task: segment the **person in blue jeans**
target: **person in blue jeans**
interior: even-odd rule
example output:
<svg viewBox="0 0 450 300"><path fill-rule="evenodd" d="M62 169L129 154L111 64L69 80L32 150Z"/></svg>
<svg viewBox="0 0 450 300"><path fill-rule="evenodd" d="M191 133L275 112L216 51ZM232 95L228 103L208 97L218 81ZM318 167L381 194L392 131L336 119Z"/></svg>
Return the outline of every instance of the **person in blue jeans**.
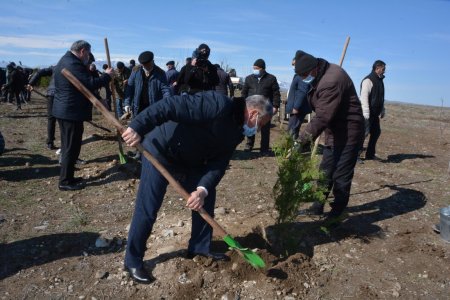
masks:
<svg viewBox="0 0 450 300"><path fill-rule="evenodd" d="M230 98L215 91L204 91L193 95L171 96L150 106L136 117L122 135L125 142L130 146L136 146L142 139L142 146L175 176L186 191L191 193L186 206L192 210L192 231L188 246L187 258L192 258L198 255L208 257L214 260L228 260L225 254L210 252L212 228L197 212L202 208L214 218L216 187L223 176L236 147L242 142L244 135L253 136L260 127L270 122L273 109L268 99L260 95L256 95L246 98ZM168 182L154 166L143 155L142 160L142 170L135 208L128 236L125 260L125 268L134 280L141 283L150 283L155 279L145 270L143 261L147 242L166 192Z"/></svg>

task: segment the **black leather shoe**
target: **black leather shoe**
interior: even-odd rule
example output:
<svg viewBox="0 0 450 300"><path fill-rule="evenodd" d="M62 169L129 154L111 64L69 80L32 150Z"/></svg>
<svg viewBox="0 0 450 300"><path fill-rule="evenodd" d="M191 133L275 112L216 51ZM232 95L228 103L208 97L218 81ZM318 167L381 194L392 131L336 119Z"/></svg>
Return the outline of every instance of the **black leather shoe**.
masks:
<svg viewBox="0 0 450 300"><path fill-rule="evenodd" d="M134 268L130 268L126 266L125 265L125 270L129 273L130 277L135 281L139 283L145 284L149 284L156 280L155 278L146 271L144 267Z"/></svg>
<svg viewBox="0 0 450 300"><path fill-rule="evenodd" d="M59 190L64 191L71 191L80 190L84 188L84 185L77 183L72 183L74 184L59 185Z"/></svg>
<svg viewBox="0 0 450 300"><path fill-rule="evenodd" d="M253 150L253 146L252 146L248 144L246 144L244 150L246 152L251 152Z"/></svg>
<svg viewBox="0 0 450 300"><path fill-rule="evenodd" d="M49 143L48 142L47 147L49 150L53 150L57 149L53 143Z"/></svg>
<svg viewBox="0 0 450 300"><path fill-rule="evenodd" d="M83 182L84 178L83 180L83 177L74 177L72 181L74 184L78 184L82 182Z"/></svg>
<svg viewBox="0 0 450 300"><path fill-rule="evenodd" d="M228 256L223 253L216 253L212 252L206 253L196 253L188 251L186 257L186 258L191 259L192 259L196 256L200 256L208 258L212 258L213 261L229 261L230 259Z"/></svg>

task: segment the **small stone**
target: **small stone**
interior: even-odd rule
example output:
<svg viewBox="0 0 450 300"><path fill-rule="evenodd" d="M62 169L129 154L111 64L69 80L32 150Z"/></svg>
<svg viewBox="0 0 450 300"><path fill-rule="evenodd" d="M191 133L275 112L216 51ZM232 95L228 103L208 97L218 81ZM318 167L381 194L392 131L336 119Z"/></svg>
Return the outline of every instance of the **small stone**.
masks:
<svg viewBox="0 0 450 300"><path fill-rule="evenodd" d="M178 282L182 284L192 283L190 282L192 281L187 278L187 275L188 274L184 273L180 275L178 279Z"/></svg>
<svg viewBox="0 0 450 300"><path fill-rule="evenodd" d="M81 295L77 298L81 300L82 300L86 298L84 295Z"/></svg>
<svg viewBox="0 0 450 300"><path fill-rule="evenodd" d="M215 215L225 215L226 213L226 209L223 207L219 207L215 209L214 212Z"/></svg>
<svg viewBox="0 0 450 300"><path fill-rule="evenodd" d="M285 295L284 300L295 300L295 297L291 296L286 296Z"/></svg>
<svg viewBox="0 0 450 300"><path fill-rule="evenodd" d="M45 230L48 226L48 224L44 225L34 227L34 229L39 230Z"/></svg>
<svg viewBox="0 0 450 300"><path fill-rule="evenodd" d="M276 290L276 293L279 297L282 293L282 292L278 290L277 292Z"/></svg>
<svg viewBox="0 0 450 300"><path fill-rule="evenodd" d="M234 271L236 271L237 270L239 265L237 263L233 263L231 270Z"/></svg>
<svg viewBox="0 0 450 300"><path fill-rule="evenodd" d="M177 227L183 227L184 225L184 221L183 220L179 220L177 224Z"/></svg>
<svg viewBox="0 0 450 300"><path fill-rule="evenodd" d="M392 296L396 298L398 298L400 295L398 291L393 291Z"/></svg>
<svg viewBox="0 0 450 300"><path fill-rule="evenodd" d="M101 270L100 270L96 272L95 277L97 279L103 279L107 277L108 276L108 272Z"/></svg>
<svg viewBox="0 0 450 300"><path fill-rule="evenodd" d="M174 235L175 235L173 230L167 229L168 230L164 230L162 234L164 238L165 237L174 237Z"/></svg>
<svg viewBox="0 0 450 300"><path fill-rule="evenodd" d="M67 289L68 292L71 293L73 292L73 285L69 285Z"/></svg>
<svg viewBox="0 0 450 300"><path fill-rule="evenodd" d="M303 284L305 288L308 288L306 289L310 288L310 285L306 282L304 282Z"/></svg>

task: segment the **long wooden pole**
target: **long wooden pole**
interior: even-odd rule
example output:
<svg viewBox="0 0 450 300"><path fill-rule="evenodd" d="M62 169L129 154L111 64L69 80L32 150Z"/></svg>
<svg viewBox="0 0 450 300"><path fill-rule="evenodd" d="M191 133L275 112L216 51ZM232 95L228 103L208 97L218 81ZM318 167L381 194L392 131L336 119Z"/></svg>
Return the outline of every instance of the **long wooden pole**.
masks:
<svg viewBox="0 0 450 300"><path fill-rule="evenodd" d="M110 87L112 99L112 107L114 112L115 118L115 119L119 118L116 107L116 99L114 82L114 78L113 78L110 83ZM119 159L120 163L122 164L126 163L125 155L124 155L121 138L121 137L118 131L117 134L117 138L119 149ZM111 68L111 62L109 48L108 41L106 37L105 36L104 41L105 48L106 54L108 67Z"/></svg>
<svg viewBox="0 0 450 300"><path fill-rule="evenodd" d="M349 35L346 39L344 46L339 63L339 65L341 68L345 57L349 42L350 42L350 38ZM316 138L313 149L311 153L311 157L315 155L317 151L318 146L320 139L321 136L319 135L320 136Z"/></svg>
<svg viewBox="0 0 450 300"><path fill-rule="evenodd" d="M71 72L64 68L61 72L86 98L90 100L93 104L112 125L121 133L125 132L125 128L114 116L74 75ZM189 199L190 195L181 185L180 183L176 181L163 165L147 151L143 147L140 143L136 147L155 167L166 179L169 183L185 200ZM205 221L213 227L215 233L222 237L224 237L228 235L226 231L202 208L198 212Z"/></svg>

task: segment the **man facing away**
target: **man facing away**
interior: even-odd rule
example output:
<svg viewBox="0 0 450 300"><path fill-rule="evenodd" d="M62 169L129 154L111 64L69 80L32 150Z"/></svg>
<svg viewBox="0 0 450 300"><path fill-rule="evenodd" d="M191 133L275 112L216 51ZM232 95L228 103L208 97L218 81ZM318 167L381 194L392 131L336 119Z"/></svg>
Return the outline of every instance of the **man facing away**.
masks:
<svg viewBox="0 0 450 300"><path fill-rule="evenodd" d="M143 147L148 151L176 177L180 179L180 183L190 194L187 205L192 211L192 231L188 246L188 259L198 255L208 257L214 260L224 260L228 258L223 254L209 252L213 228L199 215L198 210L203 207L213 218L217 186L223 176L235 149L243 139L244 135L254 135L258 128L265 125L271 119L272 107L267 99L259 95L243 98L231 99L214 91L205 91L193 95L173 96L153 104L135 118L122 136L125 142L131 147L142 141ZM145 270L143 261L147 242L166 192L168 182L154 166L143 155L141 179L128 238L125 259L125 268L136 282L149 283L155 279Z"/></svg>

